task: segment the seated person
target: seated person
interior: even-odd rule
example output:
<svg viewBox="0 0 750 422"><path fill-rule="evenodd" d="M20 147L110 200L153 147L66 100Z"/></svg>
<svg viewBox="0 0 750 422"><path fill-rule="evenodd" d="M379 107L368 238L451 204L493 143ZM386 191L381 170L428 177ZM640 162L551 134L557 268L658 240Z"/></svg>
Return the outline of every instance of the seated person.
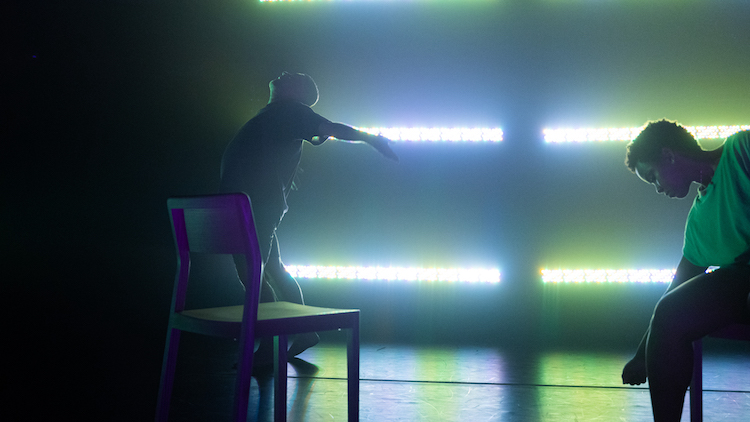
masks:
<svg viewBox="0 0 750 422"><path fill-rule="evenodd" d="M627 147L626 164L641 180L655 186L657 192L672 198L686 198L693 183L698 184L698 191L687 219L684 238L683 255L671 284L656 306L649 326L634 357L625 366L622 375L623 383L632 385L644 383L648 377L655 422L680 421L685 394L692 378L693 358L692 342L731 324L750 322L750 131L740 132L729 137L720 148L710 151L703 150L692 135L685 128L674 122L664 120L650 123ZM706 274L708 266L719 268Z"/></svg>

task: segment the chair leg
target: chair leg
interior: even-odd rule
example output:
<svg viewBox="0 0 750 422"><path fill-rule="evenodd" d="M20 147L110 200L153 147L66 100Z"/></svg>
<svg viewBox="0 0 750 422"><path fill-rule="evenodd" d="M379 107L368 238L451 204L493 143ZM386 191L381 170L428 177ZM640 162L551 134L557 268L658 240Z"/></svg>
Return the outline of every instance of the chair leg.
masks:
<svg viewBox="0 0 750 422"><path fill-rule="evenodd" d="M358 324L348 330L347 343L347 383L348 391L347 395L348 403L348 422L355 422L359 420L359 357L360 352L359 337L359 326Z"/></svg>
<svg viewBox="0 0 750 422"><path fill-rule="evenodd" d="M287 381L287 357L288 343L286 335L274 336L274 371L275 375L274 380L274 422L286 422Z"/></svg>
<svg viewBox="0 0 750 422"><path fill-rule="evenodd" d="M250 337L242 336L240 340L239 349L239 359L235 384L234 413L236 422L246 422L248 411L250 390L252 378L252 374L254 346L254 338Z"/></svg>
<svg viewBox="0 0 750 422"><path fill-rule="evenodd" d="M158 422L166 422L169 416L170 404L175 373L177 356L179 345L181 331L170 327L167 334L160 383L158 400L155 420Z"/></svg>
<svg viewBox="0 0 750 422"><path fill-rule="evenodd" d="M693 374L690 389L690 415L691 422L702 422L702 344L702 340L698 340L693 343L694 354L693 369Z"/></svg>

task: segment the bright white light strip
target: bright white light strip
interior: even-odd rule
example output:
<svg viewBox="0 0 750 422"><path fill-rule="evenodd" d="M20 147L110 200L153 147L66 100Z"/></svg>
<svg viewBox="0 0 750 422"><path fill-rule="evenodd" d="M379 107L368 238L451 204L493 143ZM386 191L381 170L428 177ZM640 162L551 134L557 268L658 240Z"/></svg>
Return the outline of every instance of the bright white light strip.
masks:
<svg viewBox="0 0 750 422"><path fill-rule="evenodd" d="M261 2L316 2L314 1L323 2L331 2L335 0L258 0ZM339 0L339 2L348 2L355 1L357 0ZM367 0L363 0L361 1L365 1Z"/></svg>
<svg viewBox="0 0 750 422"><path fill-rule="evenodd" d="M286 270L295 278L326 279L365 280L408 281L453 282L486 283L500 283L500 271L496 269L458 269L424 268L386 267L329 266L309 266L285 265Z"/></svg>
<svg viewBox="0 0 750 422"><path fill-rule="evenodd" d="M675 273L675 269L621 269L617 270L607 269L561 269L557 270L543 269L541 271L543 283L668 283L672 281Z"/></svg>
<svg viewBox="0 0 750 422"><path fill-rule="evenodd" d="M557 129L544 129L543 131L545 142L550 143L572 143L595 142L620 141L630 141L635 139L645 126L640 127L622 128L603 128ZM750 130L750 125L736 125L732 126L684 126L696 139L716 139L725 138L740 131L746 130Z"/></svg>
<svg viewBox="0 0 750 422"><path fill-rule="evenodd" d="M470 128L466 127L448 128L438 127L434 128L422 127L412 127L414 128L400 127L389 128L383 127L359 127L358 129L376 135L381 135L393 141L428 142L446 141L449 142L501 142L503 139L503 132L501 128Z"/></svg>

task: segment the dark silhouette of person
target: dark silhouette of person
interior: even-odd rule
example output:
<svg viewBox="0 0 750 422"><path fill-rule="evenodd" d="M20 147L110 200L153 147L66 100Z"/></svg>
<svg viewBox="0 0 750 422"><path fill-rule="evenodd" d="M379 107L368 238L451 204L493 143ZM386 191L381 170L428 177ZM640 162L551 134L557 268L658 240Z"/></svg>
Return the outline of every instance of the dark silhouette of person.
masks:
<svg viewBox="0 0 750 422"><path fill-rule="evenodd" d="M711 151L703 150L693 136L683 127L675 122L662 120L650 123L627 147L626 160L627 167L644 181L655 186L657 191L671 198L685 198L694 182L698 184L698 192L688 216L685 228L683 255L671 284L656 306L651 321L634 357L625 365L622 375L623 383L632 385L644 383L648 377L654 418L656 422L680 421L686 391L692 379L693 357L692 342L733 323L750 323L750 131L739 132L727 138L721 147ZM707 273L708 267L720 267Z"/></svg>
<svg viewBox="0 0 750 422"><path fill-rule="evenodd" d="M387 138L370 134L341 123L334 123L314 112L311 108L319 99L318 87L312 78L306 74L285 72L269 83L270 93L269 103L242 127L227 147L222 158L220 193L243 192L250 197L264 265L261 301L286 301L304 304L303 294L298 283L286 270L281 260L276 230L288 208L287 197L293 188L304 141L317 146L332 137L342 141L367 143L388 158L398 161L397 156L391 149ZM290 347L289 354L295 356L318 342L317 334L297 335ZM256 355L259 361L265 361L272 356L269 342L262 340ZM235 260L240 280L246 285L246 271L240 264L241 260Z"/></svg>

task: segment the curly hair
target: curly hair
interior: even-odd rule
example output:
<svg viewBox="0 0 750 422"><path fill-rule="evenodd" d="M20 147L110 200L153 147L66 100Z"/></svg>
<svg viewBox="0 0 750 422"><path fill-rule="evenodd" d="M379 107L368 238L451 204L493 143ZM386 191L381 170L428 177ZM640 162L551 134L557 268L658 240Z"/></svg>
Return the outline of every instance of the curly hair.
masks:
<svg viewBox="0 0 750 422"><path fill-rule="evenodd" d="M631 172L635 173L636 166L639 162L648 163L655 163L660 159L663 148L668 148L674 151L690 156L696 155L702 151L702 149L695 138L681 125L676 122L663 119L662 120L649 122L638 136L626 146L626 153L625 164Z"/></svg>

